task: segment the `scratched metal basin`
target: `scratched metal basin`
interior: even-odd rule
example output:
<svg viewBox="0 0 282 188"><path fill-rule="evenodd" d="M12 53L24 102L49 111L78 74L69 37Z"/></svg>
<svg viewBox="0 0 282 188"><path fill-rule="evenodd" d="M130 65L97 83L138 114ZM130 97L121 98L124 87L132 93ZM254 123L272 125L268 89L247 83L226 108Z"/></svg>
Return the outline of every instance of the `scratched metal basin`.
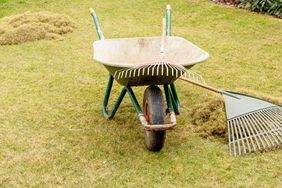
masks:
<svg viewBox="0 0 282 188"><path fill-rule="evenodd" d="M104 65L111 75L114 75L115 72L123 69L135 67L138 65L141 65L150 60L155 59L159 56L159 52L161 43L161 37L139 37L137 38L130 38L108 39L101 40L93 42L94 54L94 60ZM165 52L165 58L169 59L183 66L187 69L189 69L196 64L203 62L208 59L209 56L208 53L198 47L187 40L183 38L175 36L166 37ZM178 78L174 76L163 76L140 76L132 78L126 78L117 80L119 84L124 85L132 86L143 85L152 85L169 84L175 81Z"/></svg>

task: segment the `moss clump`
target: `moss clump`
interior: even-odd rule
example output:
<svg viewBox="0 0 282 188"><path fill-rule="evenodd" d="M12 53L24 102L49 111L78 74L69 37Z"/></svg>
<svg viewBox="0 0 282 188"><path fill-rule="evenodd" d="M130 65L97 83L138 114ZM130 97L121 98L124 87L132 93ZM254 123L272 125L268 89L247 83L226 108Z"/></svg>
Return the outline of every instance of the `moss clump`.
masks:
<svg viewBox="0 0 282 188"><path fill-rule="evenodd" d="M227 136L226 131L226 119L224 107L224 102L223 98L219 95L213 95L211 96L206 98L195 106L191 111L192 123L193 124L195 128L195 132L199 133L200 136L207 138L207 137L216 136L226 137Z"/></svg>
<svg viewBox="0 0 282 188"><path fill-rule="evenodd" d="M10 45L44 39L62 39L62 35L73 31L75 27L68 17L64 15L51 13L51 12L42 11L33 13L28 12L23 14L15 15L9 17L5 17L0 20L0 45Z"/></svg>

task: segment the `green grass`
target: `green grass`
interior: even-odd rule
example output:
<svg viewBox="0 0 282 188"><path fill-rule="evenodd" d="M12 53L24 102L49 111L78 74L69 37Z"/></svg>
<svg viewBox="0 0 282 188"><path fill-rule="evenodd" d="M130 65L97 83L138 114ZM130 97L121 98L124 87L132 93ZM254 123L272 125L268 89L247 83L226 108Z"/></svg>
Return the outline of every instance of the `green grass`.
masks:
<svg viewBox="0 0 282 188"><path fill-rule="evenodd" d="M44 0L34 1L16 0L12 1L0 0L0 17L7 16L28 11L36 11L45 10L69 15L76 24L77 30L69 35L62 41L50 41L46 40L11 46L0 46L0 186L45 186L88 187L96 186L105 187L195 187L278 187L282 185L282 150L236 158L229 156L226 142L218 139L204 140L191 130L189 111L202 97L211 93L179 81L176 84L182 105L182 114L177 117L178 125L174 131L168 132L165 146L161 152L153 153L146 150L143 141L143 132L128 95L124 100L114 119L110 121L104 119L100 113L108 74L104 67L92 61L92 43L97 37L91 18L86 10L91 6L96 9L106 38L160 35L160 21L164 11L163 1L127 0L122 2L110 0L80 1L64 1ZM233 8L217 5L205 0L179 0L171 2L173 13L173 34L186 38L210 53L211 58L205 63L196 66L192 69L202 74L210 85L229 90L244 88L255 90L278 97L282 95L282 64L281 60L282 48L282 27L281 20L271 17ZM142 99L144 87L133 88L140 102ZM116 98L121 87L115 84L112 99Z"/></svg>

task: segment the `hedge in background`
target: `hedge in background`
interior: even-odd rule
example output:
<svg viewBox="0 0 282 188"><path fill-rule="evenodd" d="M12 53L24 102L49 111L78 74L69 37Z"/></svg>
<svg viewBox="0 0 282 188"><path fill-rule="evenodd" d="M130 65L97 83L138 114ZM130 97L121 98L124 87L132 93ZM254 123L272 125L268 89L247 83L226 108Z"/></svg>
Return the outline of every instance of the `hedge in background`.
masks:
<svg viewBox="0 0 282 188"><path fill-rule="evenodd" d="M282 0L241 0L241 4L240 7L250 9L253 11L266 13L272 15L276 16L280 18L282 18Z"/></svg>

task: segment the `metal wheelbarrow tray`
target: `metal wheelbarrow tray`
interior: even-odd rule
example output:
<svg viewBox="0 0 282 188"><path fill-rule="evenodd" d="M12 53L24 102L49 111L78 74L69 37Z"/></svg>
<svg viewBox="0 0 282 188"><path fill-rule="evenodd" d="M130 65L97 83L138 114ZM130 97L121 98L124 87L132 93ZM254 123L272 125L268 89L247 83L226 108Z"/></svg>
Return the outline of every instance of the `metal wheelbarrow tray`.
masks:
<svg viewBox="0 0 282 188"><path fill-rule="evenodd" d="M113 77L115 73L121 70L144 64L145 62L158 56L159 52L159 48L161 44L161 37L141 37L137 38L106 39L97 41L93 43L94 53L94 60L104 65ZM204 51L190 42L183 38L175 36L171 36L166 38L166 44L165 53L167 58L183 66L187 69L189 69L196 64L204 61L208 59L208 53ZM169 76L158 75L152 76L152 74L148 75L142 75L138 76L129 78L129 77L115 80L120 84L126 86L155 85L171 84L178 78L175 76L170 76L173 74L168 74ZM149 70L157 72L158 70ZM158 69L158 67L154 68Z"/></svg>
<svg viewBox="0 0 282 188"><path fill-rule="evenodd" d="M173 71L166 75L157 75L152 72L148 75L141 75L119 79L115 79L115 73L119 71L141 65L150 60L158 56L161 43L161 37L147 37L131 38L109 39L104 39L97 15L94 10L90 8L90 12L96 27L97 32L100 40L93 43L94 53L94 60L102 64L109 72L109 79L104 98L102 112L104 117L108 119L113 118L123 99L127 92L137 113L140 122L144 129L144 135L146 147L152 151L158 151L162 149L165 140L166 130L173 129L176 125L176 115L180 113L180 105L175 86L173 82L181 75L175 75ZM170 8L167 6L166 15L166 41L165 56L175 62L181 65L187 69L189 69L196 64L204 61L208 59L209 54L185 39L180 37L171 36L170 30L171 26ZM124 86L118 98L109 112L107 107L114 80L116 80L119 84ZM131 86L142 86L149 85L144 93L143 100L143 110L139 105ZM162 92L157 85L163 85L167 108L165 107ZM169 115L170 122L166 124L166 115ZM146 71L161 71L159 70L151 70L150 67ZM155 69L159 69L158 65Z"/></svg>

